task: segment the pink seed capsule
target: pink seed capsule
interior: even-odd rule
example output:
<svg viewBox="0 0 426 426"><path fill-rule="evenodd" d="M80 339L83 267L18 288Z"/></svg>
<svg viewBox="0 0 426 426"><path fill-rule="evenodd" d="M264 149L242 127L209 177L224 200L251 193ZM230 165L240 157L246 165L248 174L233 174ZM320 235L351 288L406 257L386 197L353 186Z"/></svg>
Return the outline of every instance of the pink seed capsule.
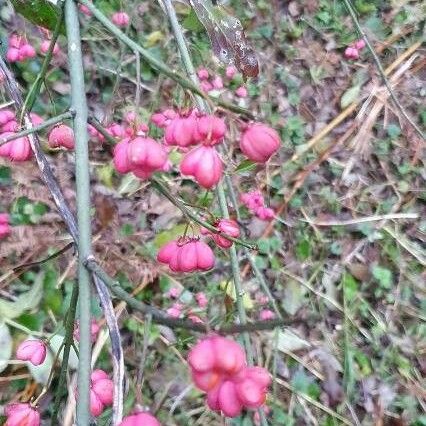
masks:
<svg viewBox="0 0 426 426"><path fill-rule="evenodd" d="M40 426L41 422L41 417L39 411L28 403L11 403L6 406L4 412L7 418L5 426Z"/></svg>
<svg viewBox="0 0 426 426"><path fill-rule="evenodd" d="M63 147L70 150L74 149L74 134L73 130L69 126L62 124L54 127L50 132L48 136L48 143L51 148Z"/></svg>
<svg viewBox="0 0 426 426"><path fill-rule="evenodd" d="M201 80L207 80L209 77L209 71L205 68L200 68L197 72L198 78Z"/></svg>
<svg viewBox="0 0 426 426"><path fill-rule="evenodd" d="M264 163L269 160L269 158L279 150L281 143L278 133L273 129L261 123L251 123L245 129L240 139L240 150L251 160L260 163Z"/></svg>
<svg viewBox="0 0 426 426"><path fill-rule="evenodd" d="M245 86L241 86L235 90L235 95L241 98L246 98L248 95L248 91L246 87Z"/></svg>
<svg viewBox="0 0 426 426"><path fill-rule="evenodd" d="M117 12L113 14L111 19L113 23L119 27L125 27L129 25L130 19L126 12Z"/></svg>
<svg viewBox="0 0 426 426"><path fill-rule="evenodd" d="M141 412L128 416L124 418L123 419L119 426L162 426L159 422L155 417L150 414L146 412Z"/></svg>
<svg viewBox="0 0 426 426"><path fill-rule="evenodd" d="M28 137L21 137L12 141L11 140L11 145L10 152L9 156L12 161L21 162L29 160L32 156L32 152L30 144Z"/></svg>
<svg viewBox="0 0 426 426"><path fill-rule="evenodd" d="M47 350L46 345L43 341L34 339L30 339L23 342L18 346L16 354L17 359L23 361L27 361L31 362L35 366L41 365L44 361L46 357Z"/></svg>

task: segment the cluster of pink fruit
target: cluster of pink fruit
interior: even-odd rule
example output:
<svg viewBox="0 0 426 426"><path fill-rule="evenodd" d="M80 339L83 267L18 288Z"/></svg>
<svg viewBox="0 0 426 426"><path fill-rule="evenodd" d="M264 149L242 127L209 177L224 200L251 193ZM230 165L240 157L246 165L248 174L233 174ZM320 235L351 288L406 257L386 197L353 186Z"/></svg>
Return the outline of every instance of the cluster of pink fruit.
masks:
<svg viewBox="0 0 426 426"><path fill-rule="evenodd" d="M0 145L0 157L7 158L13 161L20 162L29 160L32 156L32 151L28 137L21 137ZM18 131L20 127L14 112L8 109L0 110L0 139L6 138L11 136ZM37 114L31 113L31 118L33 125L40 125L44 120L39 116Z"/></svg>
<svg viewBox="0 0 426 426"><path fill-rule="evenodd" d="M12 63L13 62L20 62L36 57L36 51L32 45L28 43L25 37L16 34L12 34L9 38L8 43L8 49L6 55L7 60Z"/></svg>
<svg viewBox="0 0 426 426"><path fill-rule="evenodd" d="M8 213L0 213L0 239L7 237L10 233L11 231L10 222L9 224L10 218Z"/></svg>
<svg viewBox="0 0 426 426"><path fill-rule="evenodd" d="M274 216L274 211L270 208L265 206L265 202L264 198L262 194L259 190L255 190L247 193L240 194L240 201L252 212L261 220L271 220Z"/></svg>
<svg viewBox="0 0 426 426"><path fill-rule="evenodd" d="M169 109L152 115L151 120L156 126L165 129L164 136L165 145L169 147L175 146L184 151L185 154L180 165L180 170L183 175L194 177L198 184L207 189L214 187L221 180L223 173L223 162L214 146L222 142L227 130L226 124L223 119L214 115L202 114L195 110L183 111L179 113ZM148 137L144 136L134 138L127 136L116 145L114 152L114 165L118 172L123 173L133 172L136 176L145 179L150 177L153 172L170 168L167 162L167 150L165 146ZM260 163L265 163L280 148L280 139L278 134L272 129L261 123L249 123L244 126L240 141L240 147L242 151L250 160ZM201 144L187 153L189 146Z"/></svg>
<svg viewBox="0 0 426 426"><path fill-rule="evenodd" d="M232 219L226 219L222 218L215 221L213 225L217 230L231 237L236 238L240 237L240 231L238 223ZM202 228L201 233L205 235L209 235L218 246L224 248L229 248L233 245L233 241L230 240L221 235L204 228Z"/></svg>
<svg viewBox="0 0 426 426"><path fill-rule="evenodd" d="M114 387L113 382L103 370L97 369L92 372L90 378L90 411L93 417L98 417L104 411L106 407L112 405L113 401L113 389Z"/></svg>
<svg viewBox="0 0 426 426"><path fill-rule="evenodd" d="M200 86L203 91L208 93L217 90L222 90L224 87L224 83L222 77L219 75L215 75L211 76L209 72L206 68L199 68L197 72L198 77L200 81ZM226 68L225 75L229 81L233 79L237 72L237 69L231 65ZM245 86L239 86L235 91L235 95L238 97L243 98L247 97L248 92Z"/></svg>
<svg viewBox="0 0 426 426"><path fill-rule="evenodd" d="M267 391L271 381L270 374L262 367L248 367L244 351L241 346L234 341L217 335L213 335L206 338L197 343L189 353L188 360L191 369L193 381L198 388L207 393L207 404L212 410L221 411L226 417L235 417L241 414L243 409L257 409L265 403Z"/></svg>
<svg viewBox="0 0 426 426"><path fill-rule="evenodd" d="M359 59L360 55L360 51L364 49L366 45L365 40L361 39L350 44L345 50L344 54L347 59L355 59L353 60Z"/></svg>
<svg viewBox="0 0 426 426"><path fill-rule="evenodd" d="M157 255L157 260L162 263L167 264L173 272L182 272L207 271L214 267L215 261L215 257L213 252L207 244L195 237L180 237L179 239L170 241L160 249Z"/></svg>

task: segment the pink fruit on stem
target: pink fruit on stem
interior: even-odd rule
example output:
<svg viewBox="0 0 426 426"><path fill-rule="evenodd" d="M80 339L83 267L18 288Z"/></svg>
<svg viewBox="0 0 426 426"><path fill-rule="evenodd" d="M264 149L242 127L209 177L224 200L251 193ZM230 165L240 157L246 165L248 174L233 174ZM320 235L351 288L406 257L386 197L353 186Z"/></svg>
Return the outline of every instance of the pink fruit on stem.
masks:
<svg viewBox="0 0 426 426"><path fill-rule="evenodd" d="M15 121L15 119L16 117L14 112L10 110L6 109L4 110L0 110L0 126L4 126L6 124L11 121Z"/></svg>
<svg viewBox="0 0 426 426"><path fill-rule="evenodd" d="M219 408L225 416L230 417L237 417L241 412L243 408L243 405L238 396L236 390L235 384L231 381L225 381L221 386L218 395L218 402Z"/></svg>
<svg viewBox="0 0 426 426"><path fill-rule="evenodd" d="M2 131L5 132L17 132L19 129L19 125L17 121L13 120L9 121L2 126Z"/></svg>
<svg viewBox="0 0 426 426"><path fill-rule="evenodd" d="M245 86L241 86L235 90L235 95L241 98L246 98L248 96L248 92L246 87Z"/></svg>
<svg viewBox="0 0 426 426"><path fill-rule="evenodd" d="M22 55L24 59L30 59L36 57L37 54L36 51L33 46L27 43L22 46L19 51L21 55Z"/></svg>
<svg viewBox="0 0 426 426"><path fill-rule="evenodd" d="M9 37L8 41L9 47L14 47L12 48L20 49L25 43L25 38L17 34L13 34Z"/></svg>
<svg viewBox="0 0 426 426"><path fill-rule="evenodd" d="M50 40L43 40L40 46L40 51L42 54L46 54L48 52L50 45ZM60 49L57 43L55 43L52 53L55 55L59 54L60 50Z"/></svg>
<svg viewBox="0 0 426 426"><path fill-rule="evenodd" d="M112 16L112 18L111 19L114 24L120 27L125 27L129 25L130 19L126 12L115 12Z"/></svg>
<svg viewBox="0 0 426 426"><path fill-rule="evenodd" d="M213 115L204 115L198 118L197 125L197 132L203 143L204 144L213 145L221 142L227 131L226 125L223 119Z"/></svg>
<svg viewBox="0 0 426 426"><path fill-rule="evenodd" d="M234 66L230 65L231 66L227 66L225 73L226 77L230 79L232 79L235 75L237 73L237 69Z"/></svg>
<svg viewBox="0 0 426 426"><path fill-rule="evenodd" d="M204 292L198 292L195 296L195 298L199 307L201 308L205 308L208 304L208 300Z"/></svg>
<svg viewBox="0 0 426 426"><path fill-rule="evenodd" d="M206 93L212 91L214 87L213 88L213 84L206 80L204 80L200 82L200 87L202 91Z"/></svg>
<svg viewBox="0 0 426 426"><path fill-rule="evenodd" d="M48 143L51 148L63 147L67 149L74 149L74 133L71 127L64 124L61 124L54 127L50 132L48 136Z"/></svg>
<svg viewBox="0 0 426 426"><path fill-rule="evenodd" d="M92 14L89 8L85 5L79 4L79 8L80 12L81 12L85 15L89 17L93 15Z"/></svg>
<svg viewBox="0 0 426 426"><path fill-rule="evenodd" d="M20 57L20 54L19 49L13 47L9 47L8 51L7 49L6 57L7 61L12 63L18 61Z"/></svg>
<svg viewBox="0 0 426 426"><path fill-rule="evenodd" d="M264 309L260 312L259 317L260 319L265 321L266 320L271 320L275 318L275 313L272 311L268 309Z"/></svg>
<svg viewBox="0 0 426 426"><path fill-rule="evenodd" d="M177 241L174 240L167 243L163 246L162 246L157 255L157 260L162 263L168 264L170 261L172 257L178 249Z"/></svg>
<svg viewBox="0 0 426 426"><path fill-rule="evenodd" d="M90 400L89 404L90 408L90 412L92 416L97 417L101 415L104 410L104 405L92 388L90 391Z"/></svg>
<svg viewBox="0 0 426 426"><path fill-rule="evenodd" d="M41 418L40 414L37 409L33 407L28 403L11 403L6 406L4 412L7 418L5 426L40 426L41 422Z"/></svg>
<svg viewBox="0 0 426 426"><path fill-rule="evenodd" d="M153 139L148 137L137 137L130 141L128 147L127 152L129 163L131 167L138 168L149 169L146 171L152 171L161 169L167 160L167 153L162 146Z"/></svg>
<svg viewBox="0 0 426 426"><path fill-rule="evenodd" d="M232 237L237 238L239 237L240 233L239 227L237 222L231 219L221 219L214 224L214 225L219 231L224 233ZM228 248L232 246L233 242L220 235L216 234L212 232L211 235L213 239L217 245L223 248Z"/></svg>
<svg viewBox="0 0 426 426"><path fill-rule="evenodd" d="M269 158L279 150L281 143L278 133L273 129L261 123L250 123L246 128L240 138L240 150L251 160L260 163L264 163L269 160Z"/></svg>
<svg viewBox="0 0 426 426"><path fill-rule="evenodd" d="M204 271L210 270L214 266L215 262L215 257L213 252L209 246L205 243L201 241L195 241L193 244L195 245L195 249L197 258L197 269Z"/></svg>
<svg viewBox="0 0 426 426"><path fill-rule="evenodd" d="M123 419L119 426L161 426L160 422L152 415L146 412L140 412L124 417Z"/></svg>
<svg viewBox="0 0 426 426"><path fill-rule="evenodd" d="M133 169L128 158L128 154L129 140L128 138L124 139L116 145L115 145L113 153L113 163L115 168L119 173L124 174L129 172Z"/></svg>
<svg viewBox="0 0 426 426"><path fill-rule="evenodd" d="M205 68L200 68L197 72L198 78L201 80L207 80L209 77L209 71Z"/></svg>
<svg viewBox="0 0 426 426"><path fill-rule="evenodd" d="M12 161L20 162L29 160L32 156L32 152L29 140L27 137L21 137L11 141L11 145L10 152L9 156Z"/></svg>
<svg viewBox="0 0 426 426"><path fill-rule="evenodd" d="M39 115L33 112L31 112L30 115L31 123L35 126L37 126L43 123L44 122L43 118Z"/></svg>
<svg viewBox="0 0 426 426"><path fill-rule="evenodd" d="M1 145L0 146L0 157L7 158L11 157L10 156L10 153L13 141L9 141L11 142L4 143ZM6 138L13 135L15 133L11 132L5 132L0 135L0 139L5 138Z"/></svg>
<svg viewBox="0 0 426 426"><path fill-rule="evenodd" d="M185 155L180 165L181 174L192 176L204 188L209 189L216 185L222 177L223 173L223 163L217 151L212 146L201 146L194 149Z"/></svg>
<svg viewBox="0 0 426 426"><path fill-rule="evenodd" d="M359 51L365 48L366 44L364 40L365 39L361 39L357 40L354 44L354 47Z"/></svg>
<svg viewBox="0 0 426 426"><path fill-rule="evenodd" d="M359 53L357 48L353 47L350 46L345 49L344 56L348 59L358 59L359 57Z"/></svg>
<svg viewBox="0 0 426 426"><path fill-rule="evenodd" d="M274 211L270 208L268 208L263 206L256 209L255 212L256 215L259 219L267 221L273 219L275 215Z"/></svg>
<svg viewBox="0 0 426 426"><path fill-rule="evenodd" d="M109 377L107 373L104 371L100 369L97 369L93 370L90 377L91 383L92 384L97 381L99 380L106 379Z"/></svg>
<svg viewBox="0 0 426 426"><path fill-rule="evenodd" d="M35 366L41 365L44 361L46 357L47 350L46 345L43 341L34 339L28 339L20 344L17 349L16 356L18 360L31 362Z"/></svg>
<svg viewBox="0 0 426 426"><path fill-rule="evenodd" d="M91 338L91 342L94 343L100 330L100 326L99 325L95 319L92 319L91 322L90 332ZM79 324L79 322L77 321L74 328L73 336L75 340L79 341L80 337Z"/></svg>
<svg viewBox="0 0 426 426"><path fill-rule="evenodd" d="M188 115L177 116L170 121L166 128L164 136L165 142L169 145L175 146L186 147L198 143L199 139L197 131L197 117L192 113L186 114Z"/></svg>
<svg viewBox="0 0 426 426"><path fill-rule="evenodd" d="M214 89L219 90L223 88L224 86L222 78L223 77L217 76L216 75L212 81L212 85Z"/></svg>

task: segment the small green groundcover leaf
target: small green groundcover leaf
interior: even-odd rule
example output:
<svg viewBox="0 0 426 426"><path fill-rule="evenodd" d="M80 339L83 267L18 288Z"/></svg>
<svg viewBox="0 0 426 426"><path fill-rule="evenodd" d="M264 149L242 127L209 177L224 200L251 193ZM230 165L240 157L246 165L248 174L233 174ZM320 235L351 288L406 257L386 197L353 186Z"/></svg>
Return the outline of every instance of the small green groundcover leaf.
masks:
<svg viewBox="0 0 426 426"><path fill-rule="evenodd" d="M57 22L59 14L58 8L53 4L47 0L11 0L16 12L20 14L35 25L43 27L53 31ZM61 33L65 34L64 28L61 28Z"/></svg>

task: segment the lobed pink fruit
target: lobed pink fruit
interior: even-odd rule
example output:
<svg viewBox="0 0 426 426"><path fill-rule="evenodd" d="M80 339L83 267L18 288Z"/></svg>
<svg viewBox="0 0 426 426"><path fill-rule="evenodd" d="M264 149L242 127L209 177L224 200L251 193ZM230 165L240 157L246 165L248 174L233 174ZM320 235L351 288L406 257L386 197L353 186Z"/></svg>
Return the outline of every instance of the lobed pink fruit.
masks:
<svg viewBox="0 0 426 426"><path fill-rule="evenodd" d="M35 366L41 365L44 361L46 357L47 349L46 345L43 341L34 339L28 339L20 344L17 349L16 356L18 360L31 362Z"/></svg>
<svg viewBox="0 0 426 426"><path fill-rule="evenodd" d="M126 12L120 11L121 12L116 12L113 14L111 19L113 23L119 27L124 27L128 26L129 22L130 22L130 18Z"/></svg>
<svg viewBox="0 0 426 426"><path fill-rule="evenodd" d="M195 113L191 113L184 115L178 115L173 118L167 126L164 137L165 141L168 145L183 147L187 147L194 144L198 143L200 140L199 136L197 132L197 117Z"/></svg>
<svg viewBox="0 0 426 426"><path fill-rule="evenodd" d="M197 183L206 189L210 189L218 183L222 177L223 173L223 163L217 151L212 146L201 146L194 149L185 155L180 165L180 172L185 175L193 176Z"/></svg>
<svg viewBox="0 0 426 426"><path fill-rule="evenodd" d="M273 129L261 123L252 123L247 126L242 135L240 141L240 150L251 160L260 163L264 163L269 160L269 158L279 150L281 143L278 133Z"/></svg>
<svg viewBox="0 0 426 426"><path fill-rule="evenodd" d="M227 131L227 128L224 120L221 118L214 115L203 115L198 118L197 123L197 130L198 137L204 144L213 145L221 142Z"/></svg>
<svg viewBox="0 0 426 426"><path fill-rule="evenodd" d="M64 124L61 124L54 127L50 132L48 136L48 143L51 148L63 147L70 150L74 149L74 133L71 127Z"/></svg>
<svg viewBox="0 0 426 426"><path fill-rule="evenodd" d="M199 68L197 72L198 78L201 80L207 80L209 77L209 71L205 68Z"/></svg>
<svg viewBox="0 0 426 426"><path fill-rule="evenodd" d="M246 87L245 86L241 86L236 89L235 94L236 96L242 98L246 98L248 95L248 91Z"/></svg>
<svg viewBox="0 0 426 426"><path fill-rule="evenodd" d="M119 426L162 426L159 422L155 417L150 414L146 412L141 412L128 416L126 416L122 421Z"/></svg>
<svg viewBox="0 0 426 426"><path fill-rule="evenodd" d="M48 52L50 45L51 41L49 40L43 40L40 46L40 51L42 54L46 54ZM55 56L59 54L60 50L60 49L57 43L55 43L52 53Z"/></svg>
<svg viewBox="0 0 426 426"><path fill-rule="evenodd" d="M10 148L9 157L12 161L19 162L26 161L30 159L32 155L32 151L28 137L20 137L10 142L11 144Z"/></svg>
<svg viewBox="0 0 426 426"><path fill-rule="evenodd" d="M7 418L6 422L4 426L40 426L41 422L41 418L40 414L37 409L33 407L28 403L11 403L6 406L4 411Z"/></svg>

